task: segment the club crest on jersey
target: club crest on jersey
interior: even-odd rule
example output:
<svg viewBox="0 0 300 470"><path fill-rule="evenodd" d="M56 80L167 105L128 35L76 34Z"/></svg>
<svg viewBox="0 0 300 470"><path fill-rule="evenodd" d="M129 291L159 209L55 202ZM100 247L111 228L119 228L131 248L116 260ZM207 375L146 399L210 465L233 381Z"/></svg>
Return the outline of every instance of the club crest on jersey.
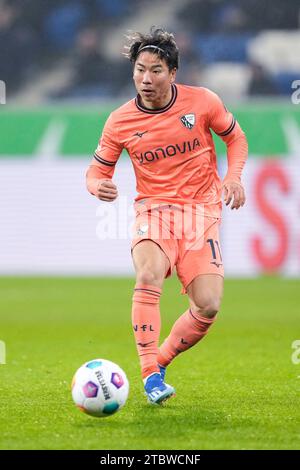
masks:
<svg viewBox="0 0 300 470"><path fill-rule="evenodd" d="M193 113L189 114L187 114L182 116L180 119L184 126L189 129L191 130L194 127L195 123L195 114Z"/></svg>

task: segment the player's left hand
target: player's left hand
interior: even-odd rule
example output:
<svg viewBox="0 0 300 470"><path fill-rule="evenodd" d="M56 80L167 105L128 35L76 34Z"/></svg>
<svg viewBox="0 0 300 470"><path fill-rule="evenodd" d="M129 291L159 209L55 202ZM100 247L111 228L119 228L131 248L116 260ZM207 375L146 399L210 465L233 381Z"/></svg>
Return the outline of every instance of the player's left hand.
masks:
<svg viewBox="0 0 300 470"><path fill-rule="evenodd" d="M244 188L241 183L232 182L228 181L224 181L222 186L224 198L224 201L227 206L230 205L231 201L233 201L231 207L231 209L238 209L244 205L246 200Z"/></svg>

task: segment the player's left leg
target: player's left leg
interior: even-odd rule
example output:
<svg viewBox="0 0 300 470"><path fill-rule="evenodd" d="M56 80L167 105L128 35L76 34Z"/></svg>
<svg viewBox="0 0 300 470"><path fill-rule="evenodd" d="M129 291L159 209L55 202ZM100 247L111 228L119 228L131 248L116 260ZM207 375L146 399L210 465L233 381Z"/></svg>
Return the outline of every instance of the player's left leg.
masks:
<svg viewBox="0 0 300 470"><path fill-rule="evenodd" d="M158 361L159 365L165 367L180 353L190 348L202 339L207 333L209 328L214 321L220 305L223 291L223 280L224 272L220 247L219 234L219 220L212 220L208 218L204 220L204 233L195 239L195 243L186 249L186 244L183 238L179 250L179 258L176 266L178 275L184 287L182 293L187 293L190 301L190 308L180 316L173 326L169 335L159 348ZM161 374L163 378L165 370L160 366Z"/></svg>
<svg viewBox="0 0 300 470"><path fill-rule="evenodd" d="M200 275L195 278L187 288L187 293L189 297L190 307L187 311L180 316L173 326L169 335L159 349L158 362L161 366L166 367L177 355L193 346L197 343L207 334L208 330L214 321L220 306L223 290L223 277L216 274L208 274L206 275ZM163 376L165 371L161 367L161 372Z"/></svg>

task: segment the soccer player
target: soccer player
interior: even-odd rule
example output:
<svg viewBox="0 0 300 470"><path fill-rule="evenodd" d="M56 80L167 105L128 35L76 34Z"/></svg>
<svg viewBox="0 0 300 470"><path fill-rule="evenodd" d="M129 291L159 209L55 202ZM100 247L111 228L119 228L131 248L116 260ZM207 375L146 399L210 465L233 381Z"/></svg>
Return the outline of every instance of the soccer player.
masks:
<svg viewBox="0 0 300 470"><path fill-rule="evenodd" d="M112 180L116 163L123 149L127 150L135 171L138 195L135 200L136 222L132 245L132 255L136 276L132 307L132 323L141 366L145 392L150 403L160 404L175 393L174 387L165 383L166 368L178 354L192 347L204 337L215 320L221 302L224 274L220 247L219 232L223 191L225 204L233 209L238 209L245 204L245 195L241 180L241 174L247 155L247 140L238 123L215 93L206 88L174 84L179 63L179 52L173 35L162 29L152 28L149 34L133 33L126 54L133 65L133 79L137 92L137 96L110 114L87 174L87 189L101 201L112 202L118 197L118 190ZM188 295L189 307L176 321L164 342L159 348L160 322L160 312L159 305L164 279L171 275L175 267L183 288L182 292ZM211 129L226 143L228 166L227 173L222 183L217 171L216 154Z"/></svg>

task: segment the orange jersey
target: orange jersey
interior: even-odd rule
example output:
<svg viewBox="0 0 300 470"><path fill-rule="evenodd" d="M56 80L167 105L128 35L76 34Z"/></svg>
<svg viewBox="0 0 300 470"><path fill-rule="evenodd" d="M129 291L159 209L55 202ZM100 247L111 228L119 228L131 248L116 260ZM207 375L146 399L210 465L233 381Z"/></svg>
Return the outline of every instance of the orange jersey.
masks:
<svg viewBox="0 0 300 470"><path fill-rule="evenodd" d="M127 151L131 159L136 177L138 195L135 200L146 208L157 204L166 203L188 204L193 203L203 204L205 216L220 217L221 203L221 183L217 170L217 159L211 129L231 146L231 155L228 154L229 170L226 176L240 182L240 176L247 152L246 139L238 124L217 95L206 88L181 85L172 85L172 98L168 105L161 109L151 110L141 106L138 96L111 113L106 123L91 165L99 168L98 178L112 178L117 161L123 149Z"/></svg>

